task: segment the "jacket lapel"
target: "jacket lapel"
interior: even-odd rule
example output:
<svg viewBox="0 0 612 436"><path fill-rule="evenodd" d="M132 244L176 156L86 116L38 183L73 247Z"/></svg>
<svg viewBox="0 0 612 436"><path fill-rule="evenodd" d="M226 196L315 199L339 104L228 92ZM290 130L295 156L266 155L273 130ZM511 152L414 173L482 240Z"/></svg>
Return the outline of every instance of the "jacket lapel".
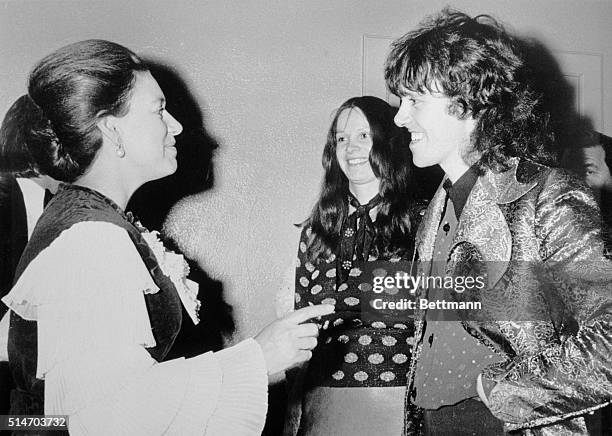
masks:
<svg viewBox="0 0 612 436"><path fill-rule="evenodd" d="M455 260L462 255L461 245L468 243L476 249L484 261L495 262L489 265L489 286L494 285L501 277L506 269L512 253L512 239L509 227L499 205L514 202L536 186L538 180L531 180L525 183L520 183L517 179L518 159L511 159L509 170L499 173L489 171L479 177L469 196L460 218L455 236L447 259L451 258ZM437 230L443 209L446 193L442 186L443 180L433 197L416 234L416 246L419 256L421 268L432 260Z"/></svg>
<svg viewBox="0 0 612 436"><path fill-rule="evenodd" d="M509 170L499 173L489 171L479 178L471 192L462 213L449 255L451 258L461 256L459 247L464 243L469 243L477 249L483 261L491 262L488 266L489 287L495 285L499 280L505 271L512 255L512 237L507 221L498 205L511 203L516 201L537 185L537 180L532 180L526 183L520 183L517 179L518 159L513 159Z"/></svg>
<svg viewBox="0 0 612 436"><path fill-rule="evenodd" d="M416 242L416 248L418 252L420 261L430 262L433 258L434 246L438 227L443 209L446 195L443 185L445 178L439 186L426 211L419 227L415 238Z"/></svg>
<svg viewBox="0 0 612 436"><path fill-rule="evenodd" d="M497 193L496 187L491 180L490 174L486 174L478 179L469 196L461 215L449 255L452 265L461 260L463 243L469 243L475 249L483 261L488 262L487 267L489 286L493 286L501 278L507 267L511 255L512 243L511 234L505 218L496 201Z"/></svg>

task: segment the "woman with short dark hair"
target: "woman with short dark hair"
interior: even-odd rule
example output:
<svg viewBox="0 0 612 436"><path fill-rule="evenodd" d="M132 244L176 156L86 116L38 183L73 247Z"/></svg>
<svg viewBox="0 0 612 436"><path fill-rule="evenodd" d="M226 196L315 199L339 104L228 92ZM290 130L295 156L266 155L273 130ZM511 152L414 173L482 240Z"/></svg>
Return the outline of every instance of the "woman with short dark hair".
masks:
<svg viewBox="0 0 612 436"><path fill-rule="evenodd" d="M175 138L183 127L166 109L166 98L144 62L128 49L109 41L89 40L65 46L43 59L31 73L27 94L16 102L21 122L2 126L21 132L38 167L44 173L72 185L62 185L42 215L18 265L15 286L3 300L11 310L8 351L11 369L17 386L12 395L12 414L68 415L70 434L260 434L267 410L267 377L309 358L318 333L318 326L303 321L331 312L331 306L310 308L272 323L256 337L219 352L164 362L182 323L182 305L196 323L198 315L197 285L185 278L188 271L184 258L165 249L156 232L148 232L123 211L131 196L143 183L172 174L177 168Z"/></svg>

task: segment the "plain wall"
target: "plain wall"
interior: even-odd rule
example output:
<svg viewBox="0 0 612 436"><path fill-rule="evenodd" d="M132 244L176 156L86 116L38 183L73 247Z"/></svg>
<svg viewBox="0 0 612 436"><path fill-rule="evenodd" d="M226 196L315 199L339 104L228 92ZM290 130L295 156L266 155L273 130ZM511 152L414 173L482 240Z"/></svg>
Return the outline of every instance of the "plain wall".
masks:
<svg viewBox="0 0 612 436"><path fill-rule="evenodd" d="M125 45L140 54L170 66L183 81L202 110L206 129L220 145L214 157L214 183L211 189L180 201L172 211L166 226L187 254L197 260L207 273L222 282L225 300L233 306L237 327L234 340L253 334L274 317L274 300L283 275L295 253L297 243L293 224L305 219L319 188L321 152L332 110L349 97L362 94L362 35L399 36L414 27L425 14L433 13L450 2L445 1L355 0L272 0L81 1L0 1L0 115L25 91L27 72L42 56L67 43L88 38L110 39ZM550 49L602 53L604 61L604 132L612 132L612 1L537 0L477 1L468 0L449 3L472 14L491 13L523 35L536 37ZM201 290L201 299L207 304L206 289Z"/></svg>

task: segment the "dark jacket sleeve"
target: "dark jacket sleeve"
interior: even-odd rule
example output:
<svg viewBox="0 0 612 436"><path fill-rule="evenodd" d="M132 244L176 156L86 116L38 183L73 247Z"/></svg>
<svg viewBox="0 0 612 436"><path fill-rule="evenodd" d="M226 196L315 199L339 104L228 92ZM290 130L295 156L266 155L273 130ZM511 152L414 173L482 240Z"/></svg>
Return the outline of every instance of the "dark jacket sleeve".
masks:
<svg viewBox="0 0 612 436"><path fill-rule="evenodd" d="M12 286L14 277L14 273L22 253L27 243L27 219L23 196L15 178L9 175L4 175L0 177L0 298L4 297L10 290ZM4 304L0 304L0 318L6 313L8 309Z"/></svg>

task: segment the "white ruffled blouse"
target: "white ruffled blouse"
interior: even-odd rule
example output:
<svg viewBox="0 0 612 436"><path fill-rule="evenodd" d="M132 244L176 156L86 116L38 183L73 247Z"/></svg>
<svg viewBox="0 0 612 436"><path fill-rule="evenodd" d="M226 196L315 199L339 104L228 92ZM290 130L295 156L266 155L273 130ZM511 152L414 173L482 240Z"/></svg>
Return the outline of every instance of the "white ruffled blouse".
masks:
<svg viewBox="0 0 612 436"><path fill-rule="evenodd" d="M177 359L161 363L156 362L144 348L155 346L143 293L159 290L125 230L113 224L102 222L81 222L66 230L32 261L3 301L22 318L38 322L37 378L45 379L45 415L69 415L69 430L71 434L156 435L260 435L264 425L267 408L267 378L265 362L259 345L251 338L217 353L210 352L190 359Z"/></svg>

